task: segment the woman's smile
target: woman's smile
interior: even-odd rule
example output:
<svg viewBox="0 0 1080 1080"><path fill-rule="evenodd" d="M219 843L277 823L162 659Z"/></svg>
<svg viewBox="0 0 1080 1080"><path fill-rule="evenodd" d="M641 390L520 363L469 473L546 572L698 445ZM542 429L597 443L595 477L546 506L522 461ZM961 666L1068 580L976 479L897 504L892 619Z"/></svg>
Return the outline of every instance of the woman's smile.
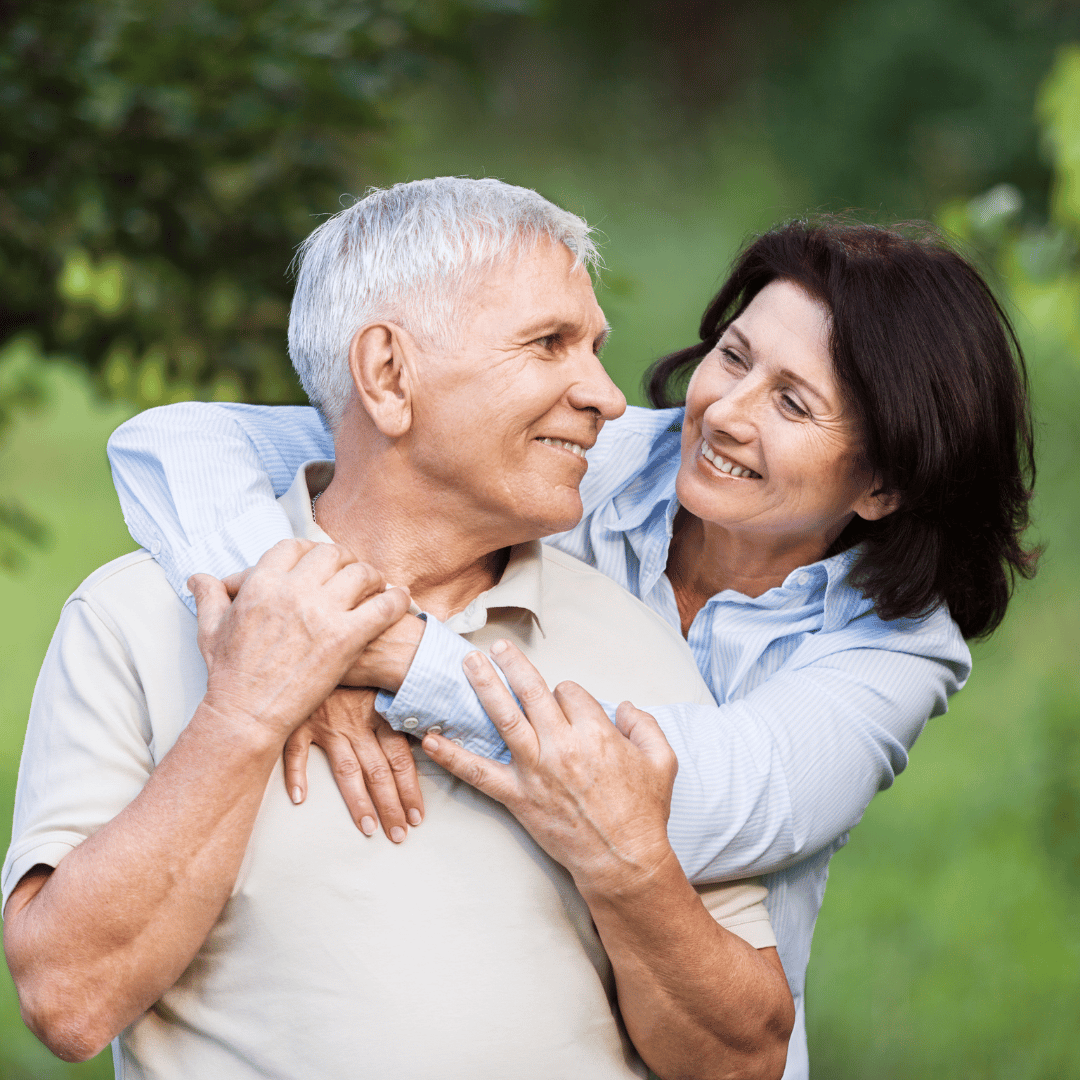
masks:
<svg viewBox="0 0 1080 1080"><path fill-rule="evenodd" d="M701 446L701 456L720 472L731 477L761 480L762 475L749 468L738 464L715 451L709 446L708 442L703 440Z"/></svg>

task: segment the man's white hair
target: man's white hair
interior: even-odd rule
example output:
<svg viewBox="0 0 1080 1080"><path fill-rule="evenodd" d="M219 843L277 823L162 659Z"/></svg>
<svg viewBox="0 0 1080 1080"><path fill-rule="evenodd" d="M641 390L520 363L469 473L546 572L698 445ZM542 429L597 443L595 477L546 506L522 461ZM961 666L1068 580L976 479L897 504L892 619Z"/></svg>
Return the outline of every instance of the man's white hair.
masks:
<svg viewBox="0 0 1080 1080"><path fill-rule="evenodd" d="M323 223L308 236L297 251L297 283L290 314L288 339L290 356L304 389L333 431L340 422L353 385L347 356L355 332L374 322L389 321L406 328L425 349L453 351L458 345L462 306L487 272L513 254L526 254L545 239L566 245L579 263L594 268L600 260L588 223L532 191L493 179L442 177L398 184L388 189L371 188L365 197Z"/></svg>

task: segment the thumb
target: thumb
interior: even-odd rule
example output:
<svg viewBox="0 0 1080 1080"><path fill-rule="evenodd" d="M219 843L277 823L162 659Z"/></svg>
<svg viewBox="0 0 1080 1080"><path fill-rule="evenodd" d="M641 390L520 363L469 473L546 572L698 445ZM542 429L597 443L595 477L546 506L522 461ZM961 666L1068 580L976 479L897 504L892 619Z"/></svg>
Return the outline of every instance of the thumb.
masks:
<svg viewBox="0 0 1080 1080"><path fill-rule="evenodd" d="M213 637L221 621L232 603L224 584L212 575L200 573L192 576L188 579L187 585L194 597L197 609L198 639L201 651L208 638Z"/></svg>
<svg viewBox="0 0 1080 1080"><path fill-rule="evenodd" d="M624 701L616 708L615 721L617 729L636 747L652 760L666 765L672 762L677 769L677 759L660 726L652 715L635 707L630 701Z"/></svg>

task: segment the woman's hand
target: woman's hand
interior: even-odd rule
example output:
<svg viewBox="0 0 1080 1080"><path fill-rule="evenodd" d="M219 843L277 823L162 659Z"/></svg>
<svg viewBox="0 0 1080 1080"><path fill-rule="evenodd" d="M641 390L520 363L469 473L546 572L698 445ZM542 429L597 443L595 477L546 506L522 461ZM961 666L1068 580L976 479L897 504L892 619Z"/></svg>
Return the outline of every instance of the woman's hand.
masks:
<svg viewBox="0 0 1080 1080"><path fill-rule="evenodd" d="M584 898L643 885L675 859L665 832L678 761L654 719L626 701L619 706L615 726L595 699L575 683L563 682L552 693L534 667L515 646L499 641L490 650L525 709L523 714L486 659L474 652L465 659L466 675L513 756L510 765L490 761L463 750L442 736L426 735L422 745L431 758L459 778L505 805L549 855L569 870Z"/></svg>
<svg viewBox="0 0 1080 1080"><path fill-rule="evenodd" d="M293 802L299 805L307 795L307 759L312 742L325 750L338 788L355 823L365 835L373 835L379 820L387 837L397 844L405 839L409 825L419 825L423 817L423 801L408 737L393 730L374 709L375 690L340 687L288 738L284 750L286 788Z"/></svg>

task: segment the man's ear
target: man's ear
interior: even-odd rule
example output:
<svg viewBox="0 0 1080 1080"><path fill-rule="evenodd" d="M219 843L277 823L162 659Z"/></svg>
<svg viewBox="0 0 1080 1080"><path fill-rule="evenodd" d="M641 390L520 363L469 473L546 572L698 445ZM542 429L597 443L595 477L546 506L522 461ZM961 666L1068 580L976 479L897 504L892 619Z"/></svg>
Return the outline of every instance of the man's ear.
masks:
<svg viewBox="0 0 1080 1080"><path fill-rule="evenodd" d="M378 430L387 438L398 438L409 431L412 420L412 366L409 355L416 345L401 328L391 323L376 323L363 328L353 337L349 352L349 363L354 385L361 404Z"/></svg>
<svg viewBox="0 0 1080 1080"><path fill-rule="evenodd" d="M867 521L879 520L894 512L900 505L902 500L899 492L887 490L881 487L879 479L875 478L873 482L855 504L854 509L857 515Z"/></svg>

